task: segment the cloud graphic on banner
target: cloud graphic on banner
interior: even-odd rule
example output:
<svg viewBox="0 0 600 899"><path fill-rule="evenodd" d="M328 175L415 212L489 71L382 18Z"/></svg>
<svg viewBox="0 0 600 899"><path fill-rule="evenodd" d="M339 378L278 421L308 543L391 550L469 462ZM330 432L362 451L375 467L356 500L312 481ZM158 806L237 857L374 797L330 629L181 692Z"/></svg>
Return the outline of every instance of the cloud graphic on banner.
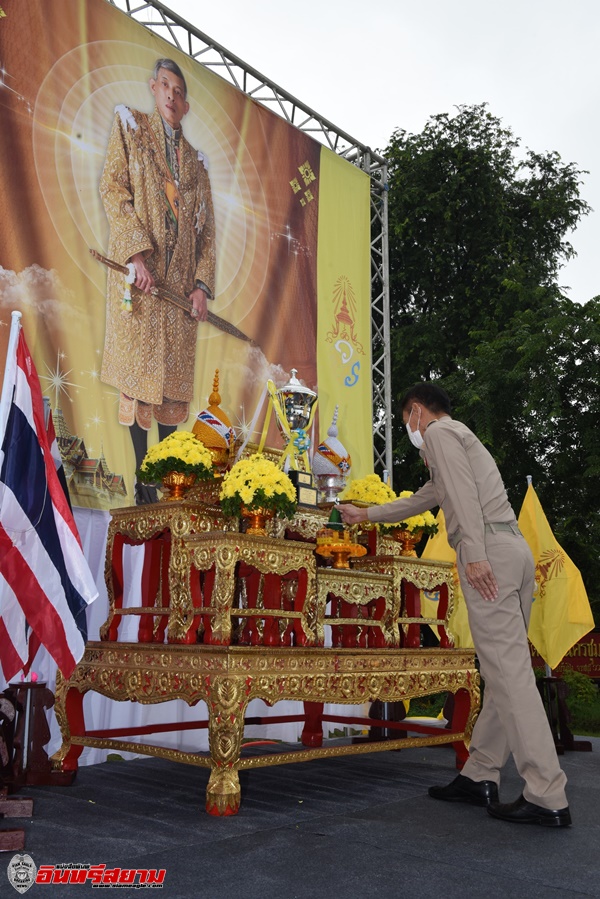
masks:
<svg viewBox="0 0 600 899"><path fill-rule="evenodd" d="M260 347L246 345L247 349L245 354L239 354L228 361L227 370L221 374L222 384L244 384L247 390L252 391L263 388L271 379L279 388L289 381L290 374L279 364L270 363ZM226 395L227 389L226 385L222 392Z"/></svg>
<svg viewBox="0 0 600 899"><path fill-rule="evenodd" d="M74 317L87 318L76 308L73 292L64 286L55 270L47 270L37 264L33 264L19 273L0 267L0 310L30 312L42 317L47 324L59 324L66 314L70 319Z"/></svg>

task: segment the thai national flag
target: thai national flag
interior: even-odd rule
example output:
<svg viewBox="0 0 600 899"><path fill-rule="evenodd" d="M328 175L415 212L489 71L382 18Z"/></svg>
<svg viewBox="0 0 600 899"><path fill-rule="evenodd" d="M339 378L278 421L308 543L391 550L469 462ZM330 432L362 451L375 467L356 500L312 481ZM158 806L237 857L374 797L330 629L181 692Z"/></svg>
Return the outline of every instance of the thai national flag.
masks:
<svg viewBox="0 0 600 899"><path fill-rule="evenodd" d="M44 424L43 402L38 377L18 320L21 316L14 312L0 407L0 661L6 681L14 677L27 661L27 625L52 656L65 677L69 677L83 654L86 640L86 607L99 595L84 555L71 511L58 477Z"/></svg>

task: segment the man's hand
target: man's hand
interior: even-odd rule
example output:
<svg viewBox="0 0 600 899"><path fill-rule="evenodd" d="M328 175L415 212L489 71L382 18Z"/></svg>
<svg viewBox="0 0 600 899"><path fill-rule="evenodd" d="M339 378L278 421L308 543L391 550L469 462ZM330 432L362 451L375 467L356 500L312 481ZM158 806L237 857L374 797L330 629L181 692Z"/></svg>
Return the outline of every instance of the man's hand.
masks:
<svg viewBox="0 0 600 899"><path fill-rule="evenodd" d="M129 261L134 265L136 275L135 282L135 286L141 291L147 294L155 287L155 281L153 276L145 264L145 258L142 252L134 254Z"/></svg>
<svg viewBox="0 0 600 899"><path fill-rule="evenodd" d="M192 318L198 321L206 321L208 313L207 302L207 296L204 290L197 288L190 293L189 298L192 303L192 308L190 313Z"/></svg>
<svg viewBox="0 0 600 899"><path fill-rule="evenodd" d="M490 563L487 561L482 561L467 563L465 569L468 585L477 590L486 601L494 601L498 595L498 585L494 576Z"/></svg>
<svg viewBox="0 0 600 899"><path fill-rule="evenodd" d="M339 507L340 514L345 524L354 525L368 520L367 510L359 508L351 504L341 504Z"/></svg>

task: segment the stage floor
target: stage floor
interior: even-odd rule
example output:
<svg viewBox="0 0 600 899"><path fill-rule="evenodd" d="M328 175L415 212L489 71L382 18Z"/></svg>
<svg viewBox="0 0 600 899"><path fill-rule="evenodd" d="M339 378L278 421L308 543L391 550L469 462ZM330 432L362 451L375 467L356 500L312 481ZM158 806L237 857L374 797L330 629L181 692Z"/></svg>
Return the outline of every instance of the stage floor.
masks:
<svg viewBox="0 0 600 899"><path fill-rule="evenodd" d="M309 899L410 896L419 899L591 899L600 893L597 851L600 839L600 739L594 739L592 753L567 752L559 759L570 781L567 787L574 827L560 830L501 822L489 817L484 809L438 802L427 797L428 785L448 782L457 774L452 748L426 747L241 771L243 801L237 817L218 818L203 814L203 799L210 771L156 759L111 762L80 768L73 786L25 788L19 795L34 797L34 819L3 821L1 827L25 827L26 850L37 866L82 863L127 869L166 869L162 895L171 899ZM510 801L520 793L520 781L510 762L501 787L501 800ZM92 885L49 885L52 899L91 894ZM2 884L12 852L0 854ZM140 890L119 888L118 896L140 896Z"/></svg>

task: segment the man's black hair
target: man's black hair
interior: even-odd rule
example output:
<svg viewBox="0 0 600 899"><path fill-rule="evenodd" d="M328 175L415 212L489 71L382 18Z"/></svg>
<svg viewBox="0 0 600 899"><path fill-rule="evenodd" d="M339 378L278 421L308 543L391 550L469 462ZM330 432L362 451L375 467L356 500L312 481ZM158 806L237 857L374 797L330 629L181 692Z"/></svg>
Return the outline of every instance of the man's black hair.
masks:
<svg viewBox="0 0 600 899"><path fill-rule="evenodd" d="M153 77L155 81L158 79L158 75L160 68L163 68L180 78L183 83L184 89L184 98L187 98L187 84L182 71L178 64L173 60L169 58L161 58L156 60L153 71Z"/></svg>
<svg viewBox="0 0 600 899"><path fill-rule="evenodd" d="M416 402L420 403L433 413L444 413L449 415L451 412L451 403L448 394L440 387L432 383L419 383L407 390L401 401L401 408L403 412L411 403Z"/></svg>

